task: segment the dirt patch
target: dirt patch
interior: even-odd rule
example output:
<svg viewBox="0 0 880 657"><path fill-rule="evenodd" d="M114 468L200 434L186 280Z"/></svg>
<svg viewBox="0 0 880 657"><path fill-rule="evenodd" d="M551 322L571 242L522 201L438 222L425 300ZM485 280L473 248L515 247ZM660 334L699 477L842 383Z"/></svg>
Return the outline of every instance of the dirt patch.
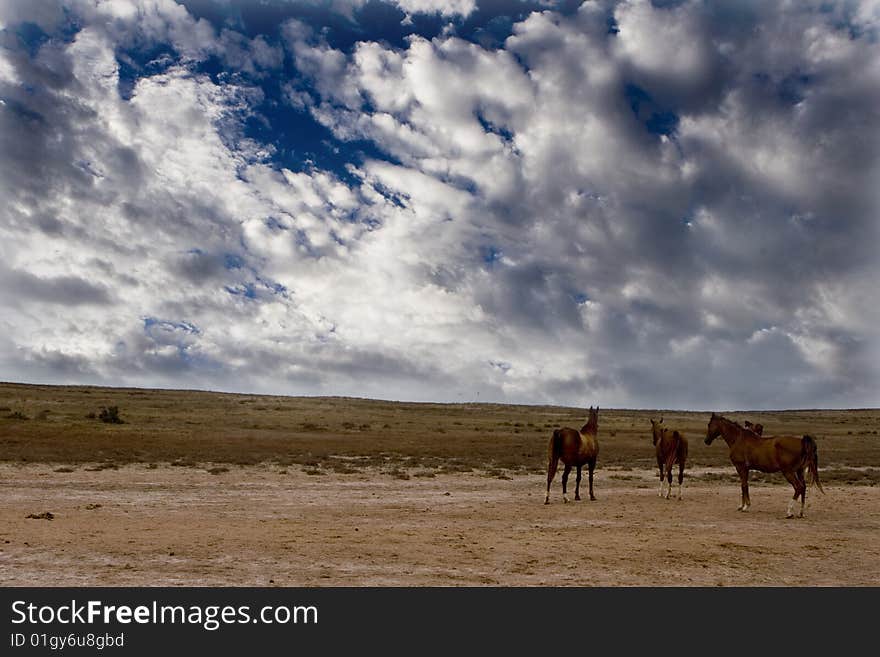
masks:
<svg viewBox="0 0 880 657"><path fill-rule="evenodd" d="M363 468L353 475L330 472L318 478L294 467L284 474L271 464L232 468L220 478L201 468L130 465L118 469L55 474L52 465L0 465L0 586L51 585L406 586L542 586L547 585L748 586L880 585L880 487L828 482L825 496L809 488L806 519L784 520L791 489L783 484L754 483L751 511L739 514L739 483L686 478L683 501L659 499L652 470L596 470L596 502L562 503L559 481L555 482L550 505L544 506L544 478L540 475L513 475L509 480L486 476L486 472L456 473L406 479L379 468ZM38 523L23 518L20 508L53 508L54 522Z"/></svg>

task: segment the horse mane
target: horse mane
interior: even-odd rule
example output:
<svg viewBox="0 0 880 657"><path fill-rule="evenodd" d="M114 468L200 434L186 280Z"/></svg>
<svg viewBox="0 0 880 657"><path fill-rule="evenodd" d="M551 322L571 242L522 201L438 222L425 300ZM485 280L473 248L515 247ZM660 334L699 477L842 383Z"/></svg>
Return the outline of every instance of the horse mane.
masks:
<svg viewBox="0 0 880 657"><path fill-rule="evenodd" d="M760 434L756 433L756 432L749 428L745 427L738 422L725 417L721 415L718 415L719 418L738 427L741 431L746 432L758 438L765 438Z"/></svg>

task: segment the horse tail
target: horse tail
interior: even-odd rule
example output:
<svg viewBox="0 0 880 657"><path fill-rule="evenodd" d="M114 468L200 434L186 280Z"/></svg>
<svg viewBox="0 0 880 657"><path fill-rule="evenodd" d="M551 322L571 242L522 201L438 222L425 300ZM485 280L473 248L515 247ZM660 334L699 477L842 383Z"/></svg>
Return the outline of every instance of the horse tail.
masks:
<svg viewBox="0 0 880 657"><path fill-rule="evenodd" d="M548 457L551 462L561 454L563 438L560 429L555 429L549 442L548 451L549 452Z"/></svg>
<svg viewBox="0 0 880 657"><path fill-rule="evenodd" d="M815 439L809 435L804 435L802 439L802 447L806 464L810 477L810 483L816 485L824 495L824 491L819 480L817 445Z"/></svg>
<svg viewBox="0 0 880 657"><path fill-rule="evenodd" d="M680 448L682 444L682 436L676 429L673 433L673 441L667 454L666 455L666 460L665 467L667 472L670 472L672 467L678 459Z"/></svg>

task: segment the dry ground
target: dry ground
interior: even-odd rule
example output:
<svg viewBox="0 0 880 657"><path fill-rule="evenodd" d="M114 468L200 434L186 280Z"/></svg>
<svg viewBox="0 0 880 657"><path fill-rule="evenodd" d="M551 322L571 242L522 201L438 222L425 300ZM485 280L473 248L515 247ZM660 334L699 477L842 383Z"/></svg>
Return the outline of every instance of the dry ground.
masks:
<svg viewBox="0 0 880 657"><path fill-rule="evenodd" d="M597 502L562 503L557 481L551 506L543 505L543 480L539 475L518 475L508 479L461 473L403 480L378 471L313 477L298 469L283 470L277 466L243 466L213 476L205 468L125 466L117 470L55 472L56 465L0 465L0 585L253 585L258 586L513 585L696 585L880 585L880 487L828 484L826 496L810 489L806 519L784 520L790 489L783 485L756 484L752 493L753 507L747 514L737 512L739 485L728 481L686 480L685 498L681 501L658 499L652 472L603 470L596 477ZM25 518L47 511L55 515L53 520Z"/></svg>
<svg viewBox="0 0 880 657"><path fill-rule="evenodd" d="M676 411L601 409L597 502L562 504L558 474L550 507L542 505L547 442L554 427L582 425L584 409L486 404L412 404L340 398L292 398L185 391L38 386L0 383L0 585L503 585L880 585L880 409L726 413L730 418L764 423L766 434L811 433L818 441L820 473L828 495L809 488L806 520L783 519L792 492L779 475L753 475L752 510L738 514L739 486L722 440L703 445L709 413ZM690 439L689 470L683 502L657 499L649 418L661 416ZM106 406L118 406L124 424L102 423L96 415Z"/></svg>

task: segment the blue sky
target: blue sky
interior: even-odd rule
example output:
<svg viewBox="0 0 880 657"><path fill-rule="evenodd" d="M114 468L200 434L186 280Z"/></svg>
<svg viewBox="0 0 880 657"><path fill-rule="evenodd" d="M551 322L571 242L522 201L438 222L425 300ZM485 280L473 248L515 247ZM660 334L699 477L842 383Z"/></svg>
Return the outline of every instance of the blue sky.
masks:
<svg viewBox="0 0 880 657"><path fill-rule="evenodd" d="M76 1L9 1L0 6L0 306L0 379L16 381L197 388L282 394L325 394L404 399L710 409L876 406L878 395L878 313L875 303L880 72L877 35L880 13L873 2L564 2L500 0Z"/></svg>

